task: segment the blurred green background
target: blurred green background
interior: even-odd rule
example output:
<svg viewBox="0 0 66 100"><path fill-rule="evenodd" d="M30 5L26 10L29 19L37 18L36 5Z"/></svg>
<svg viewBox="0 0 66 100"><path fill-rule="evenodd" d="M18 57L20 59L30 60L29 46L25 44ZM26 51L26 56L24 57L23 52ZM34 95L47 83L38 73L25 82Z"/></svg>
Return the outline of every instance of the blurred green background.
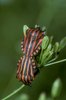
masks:
<svg viewBox="0 0 66 100"><path fill-rule="evenodd" d="M4 97L10 93L14 90L21 86L22 83L17 80L16 78L17 62L21 55L20 42L22 40L23 36L22 32L23 30L23 25L27 25L30 27L34 27L35 24L39 24L42 28L43 25L45 25L47 29L47 33L49 36L53 35L55 41L59 41L64 37L66 36L66 0L0 0L0 99ZM62 63L60 64L54 65L47 68L43 68L39 74L33 82L31 87L26 86L25 88L24 88L18 93L9 99L10 100L21 100L19 99L18 99L22 93L24 93L28 95L30 99L31 100L37 100L39 96L42 92L46 92L48 96L49 94L50 96L50 92L53 81L57 78L61 78L63 85L62 93L58 99L59 100L66 100L66 63ZM66 58L66 48L64 48L60 54L59 59L59 60L65 58Z"/></svg>

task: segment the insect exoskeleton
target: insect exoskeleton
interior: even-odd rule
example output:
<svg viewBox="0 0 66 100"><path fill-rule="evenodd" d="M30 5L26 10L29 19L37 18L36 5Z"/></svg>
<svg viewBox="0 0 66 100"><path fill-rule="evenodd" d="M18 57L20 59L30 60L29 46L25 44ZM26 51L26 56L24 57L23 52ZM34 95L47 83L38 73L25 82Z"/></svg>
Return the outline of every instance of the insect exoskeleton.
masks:
<svg viewBox="0 0 66 100"><path fill-rule="evenodd" d="M19 60L17 70L17 76L18 80L22 81L24 84L31 84L31 82L32 82L39 71L37 67L36 66L35 62L33 58L34 58L35 55L36 57L36 53L37 55L40 50L40 48L42 41L42 40L45 34L44 29L44 28L42 29L37 25L36 24L35 28L30 28L25 25L24 25L23 29L24 37L23 41L21 43L21 49L23 53L23 57Z"/></svg>

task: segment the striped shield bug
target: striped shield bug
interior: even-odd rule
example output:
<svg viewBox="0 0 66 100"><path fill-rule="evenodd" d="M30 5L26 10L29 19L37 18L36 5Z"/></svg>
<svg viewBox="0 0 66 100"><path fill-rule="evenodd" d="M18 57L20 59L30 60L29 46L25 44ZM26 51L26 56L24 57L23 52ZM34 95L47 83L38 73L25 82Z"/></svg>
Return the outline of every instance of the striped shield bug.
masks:
<svg viewBox="0 0 66 100"><path fill-rule="evenodd" d="M17 75L16 75L18 79L19 80L23 82L23 83L28 85L31 84L31 83L34 79L38 72L39 71L37 65L35 61L34 56L39 52L41 43L42 43L42 39L44 38L45 32L44 30L41 30L39 26L35 26L35 28L29 28L25 25L23 28L24 38L22 42L21 43L21 49L23 53L23 55L20 59L17 65Z"/></svg>

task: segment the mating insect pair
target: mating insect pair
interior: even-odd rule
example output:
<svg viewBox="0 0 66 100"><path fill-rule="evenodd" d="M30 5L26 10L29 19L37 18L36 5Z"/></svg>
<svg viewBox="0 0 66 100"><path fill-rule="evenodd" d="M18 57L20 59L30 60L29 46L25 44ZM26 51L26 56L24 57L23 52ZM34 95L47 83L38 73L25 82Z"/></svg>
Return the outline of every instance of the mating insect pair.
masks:
<svg viewBox="0 0 66 100"><path fill-rule="evenodd" d="M23 83L28 85L31 84L31 83L34 79L38 72L37 64L36 63L34 59L34 56L39 52L41 43L42 43L42 39L44 38L45 32L46 31L39 29L41 28L37 26L34 28L28 28L26 25L23 27L24 31L24 39L21 43L21 48L23 53L23 57L21 57L18 63L17 68L17 75L16 75L18 79L19 80L23 82Z"/></svg>

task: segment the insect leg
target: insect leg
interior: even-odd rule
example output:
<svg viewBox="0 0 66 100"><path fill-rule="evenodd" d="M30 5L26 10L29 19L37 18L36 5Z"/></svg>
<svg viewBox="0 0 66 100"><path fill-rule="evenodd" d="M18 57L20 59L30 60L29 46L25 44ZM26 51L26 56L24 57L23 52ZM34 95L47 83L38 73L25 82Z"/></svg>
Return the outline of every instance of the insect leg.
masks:
<svg viewBox="0 0 66 100"><path fill-rule="evenodd" d="M22 41L21 44L21 49L24 54L24 41Z"/></svg>
<svg viewBox="0 0 66 100"><path fill-rule="evenodd" d="M32 58L31 57L32 63L32 64L34 76L35 78L35 74L36 76L39 71L39 68L38 70L37 65L34 59Z"/></svg>
<svg viewBox="0 0 66 100"><path fill-rule="evenodd" d="M21 80L21 69L22 57L21 57L17 64L17 70L16 77L19 79L17 80Z"/></svg>

